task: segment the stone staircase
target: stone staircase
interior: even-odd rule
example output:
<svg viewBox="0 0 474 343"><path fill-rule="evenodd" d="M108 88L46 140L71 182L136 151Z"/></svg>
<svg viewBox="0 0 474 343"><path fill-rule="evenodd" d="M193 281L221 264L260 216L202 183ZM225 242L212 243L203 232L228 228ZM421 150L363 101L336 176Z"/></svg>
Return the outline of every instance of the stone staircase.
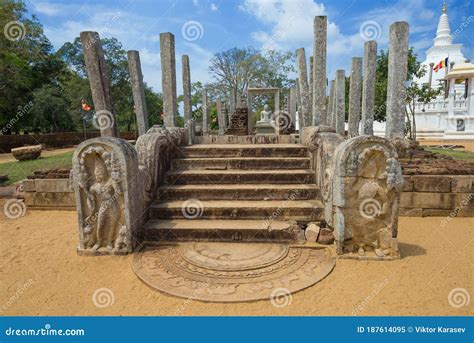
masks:
<svg viewBox="0 0 474 343"><path fill-rule="evenodd" d="M150 220L145 224L146 241L182 241L195 240L218 241L286 241L299 239L303 232L300 225L315 220L321 220L323 215L323 204L318 200L319 192L314 182L314 173L310 168L310 158L306 147L298 144L198 144L182 148L182 156L174 160L166 177L165 183L159 190L158 200L153 203L150 210Z"/></svg>

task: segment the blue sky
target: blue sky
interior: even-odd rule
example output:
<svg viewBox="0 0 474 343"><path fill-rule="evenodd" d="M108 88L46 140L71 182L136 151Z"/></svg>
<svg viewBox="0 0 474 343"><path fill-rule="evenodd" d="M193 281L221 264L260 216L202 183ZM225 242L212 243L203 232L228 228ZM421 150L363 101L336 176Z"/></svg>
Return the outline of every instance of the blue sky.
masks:
<svg viewBox="0 0 474 343"><path fill-rule="evenodd" d="M379 44L379 49L386 49L390 24L399 20L406 20L410 25L410 46L414 46L421 59L425 58L424 53L432 44L441 10L442 0L383 0L379 1L357 0L324 1L302 0L126 0L98 0L94 1L74 0L67 1L49 0L28 0L27 5L29 11L36 14L44 26L46 34L56 48L78 36L80 31L89 30L98 31L102 37L118 37L126 50L140 50L144 79L156 90L161 92L161 74L159 54L159 32L173 32L176 40L176 50L178 93L181 89L181 54L188 54L190 58L192 81L208 82L212 79L208 72L209 60L214 53L236 47L253 46L257 48L291 50L304 47L308 58L312 51L312 23L315 15L328 15L328 77L333 78L336 69L345 69L348 74L351 57L362 56L365 37L375 38ZM461 27L462 31L455 37L454 43L463 44L464 57L474 60L474 0L447 0L448 14L452 32Z"/></svg>

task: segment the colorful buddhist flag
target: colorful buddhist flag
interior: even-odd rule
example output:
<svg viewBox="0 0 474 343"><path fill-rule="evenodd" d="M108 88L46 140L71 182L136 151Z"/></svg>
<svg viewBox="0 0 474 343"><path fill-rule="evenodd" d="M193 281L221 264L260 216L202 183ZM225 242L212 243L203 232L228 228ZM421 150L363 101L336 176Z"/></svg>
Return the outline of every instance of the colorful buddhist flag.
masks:
<svg viewBox="0 0 474 343"><path fill-rule="evenodd" d="M448 57L438 63L434 68L434 71L437 72L441 69L446 68L448 65Z"/></svg>
<svg viewBox="0 0 474 343"><path fill-rule="evenodd" d="M84 99L82 99L81 102L82 110L86 112L90 111L91 110L91 106L88 105Z"/></svg>

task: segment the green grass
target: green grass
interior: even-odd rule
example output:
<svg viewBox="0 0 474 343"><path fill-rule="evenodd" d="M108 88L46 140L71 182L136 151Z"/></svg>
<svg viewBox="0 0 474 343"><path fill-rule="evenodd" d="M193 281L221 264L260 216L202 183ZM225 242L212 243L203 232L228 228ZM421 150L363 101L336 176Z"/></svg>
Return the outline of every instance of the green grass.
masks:
<svg viewBox="0 0 474 343"><path fill-rule="evenodd" d="M35 160L18 162L20 161L4 163L0 164L0 175L8 175L9 179L5 182L1 184L2 186L11 185L23 179L25 179L35 171L55 169L58 168L70 168L72 164L72 159L73 151L62 154L45 157L41 157Z"/></svg>
<svg viewBox="0 0 474 343"><path fill-rule="evenodd" d="M453 150L434 148L425 148L426 150L431 152L433 153L446 155L451 157L457 160L474 161L474 153L469 151L463 150Z"/></svg>

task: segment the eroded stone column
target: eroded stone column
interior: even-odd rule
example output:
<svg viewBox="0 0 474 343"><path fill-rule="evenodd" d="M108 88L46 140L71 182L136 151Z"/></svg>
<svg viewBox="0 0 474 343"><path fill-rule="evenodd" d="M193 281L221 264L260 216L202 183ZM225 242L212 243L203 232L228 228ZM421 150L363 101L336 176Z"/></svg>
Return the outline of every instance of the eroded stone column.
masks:
<svg viewBox="0 0 474 343"><path fill-rule="evenodd" d="M208 116L207 89L203 87L202 94L202 133L203 135L207 135L209 131L209 116Z"/></svg>
<svg viewBox="0 0 474 343"><path fill-rule="evenodd" d="M165 127L176 127L176 116L178 111L177 106L176 74L175 47L175 41L173 33L165 32L167 33L160 33L160 54L161 58L162 80L163 106L163 118Z"/></svg>
<svg viewBox="0 0 474 343"><path fill-rule="evenodd" d="M297 57L299 88L300 95L301 101L300 107L297 111L301 111L301 117L303 118L303 122L299 124L301 128L310 126L312 125L311 110L309 100L309 90L307 74L307 69L305 53L304 47L296 50Z"/></svg>
<svg viewBox="0 0 474 343"><path fill-rule="evenodd" d="M375 93L376 71L377 42L372 40L365 43L364 46L363 75L362 104L362 108L361 110L362 116L361 135L373 135L373 126L375 111Z"/></svg>
<svg viewBox="0 0 474 343"><path fill-rule="evenodd" d="M145 90L143 80L143 76L141 68L141 64L139 55L139 51L131 50L128 53L128 64L133 97L134 103L134 111L136 116L139 134L142 135L146 133L149 128L148 115L145 94Z"/></svg>
<svg viewBox="0 0 474 343"><path fill-rule="evenodd" d="M333 116L335 93L335 80L331 80L330 84L330 88L329 99L327 109L326 122L325 124L334 128L335 130L335 120L333 120Z"/></svg>
<svg viewBox="0 0 474 343"><path fill-rule="evenodd" d="M295 130L297 130L296 124L296 120L297 100L296 89L297 88L294 87L290 88L290 89L288 105L289 108L288 109L290 116L292 122L295 127Z"/></svg>
<svg viewBox="0 0 474 343"><path fill-rule="evenodd" d="M226 125L225 120L225 116L223 108L222 100L221 99L217 99L216 103L218 120L219 130L219 135L224 135L225 133L225 129Z"/></svg>
<svg viewBox="0 0 474 343"><path fill-rule="evenodd" d="M191 87L190 64L188 55L182 55L182 71L183 93L183 98L184 118L185 128L187 128L189 137L189 144L192 144L194 140L194 122L192 116L192 108Z"/></svg>
<svg viewBox="0 0 474 343"><path fill-rule="evenodd" d="M405 123L406 90L405 83L407 77L408 39L409 27L407 22L396 22L390 26L389 45L388 68L387 103L387 116L385 136L387 138L404 137Z"/></svg>
<svg viewBox="0 0 474 343"><path fill-rule="evenodd" d="M344 128L345 120L345 70L336 70L335 89L335 96L333 114L334 112L335 125L335 129L338 134L344 135L345 131L345 126Z"/></svg>
<svg viewBox="0 0 474 343"><path fill-rule="evenodd" d="M108 75L103 50L98 32L86 31L80 33L80 38L82 43L86 68L87 73L91 89L92 97L98 125L102 136L108 136L117 137L116 119L111 92L110 80Z"/></svg>
<svg viewBox="0 0 474 343"><path fill-rule="evenodd" d="M316 16L314 19L314 46L313 57L314 55L313 87L312 94L313 92L312 107L313 125L326 124L326 81L326 64L327 42L327 16Z"/></svg>
<svg viewBox="0 0 474 343"><path fill-rule="evenodd" d="M313 124L311 125L314 125L314 114L313 116L314 111L312 109L313 99L313 95L314 67L314 57L312 56L310 56L310 63L309 82L308 86L309 88L309 105L311 109L310 111Z"/></svg>
<svg viewBox="0 0 474 343"><path fill-rule="evenodd" d="M361 102L362 80L362 58L354 57L352 60L352 67L350 79L349 104L348 132L349 137L354 137L359 135L359 125L361 109Z"/></svg>

